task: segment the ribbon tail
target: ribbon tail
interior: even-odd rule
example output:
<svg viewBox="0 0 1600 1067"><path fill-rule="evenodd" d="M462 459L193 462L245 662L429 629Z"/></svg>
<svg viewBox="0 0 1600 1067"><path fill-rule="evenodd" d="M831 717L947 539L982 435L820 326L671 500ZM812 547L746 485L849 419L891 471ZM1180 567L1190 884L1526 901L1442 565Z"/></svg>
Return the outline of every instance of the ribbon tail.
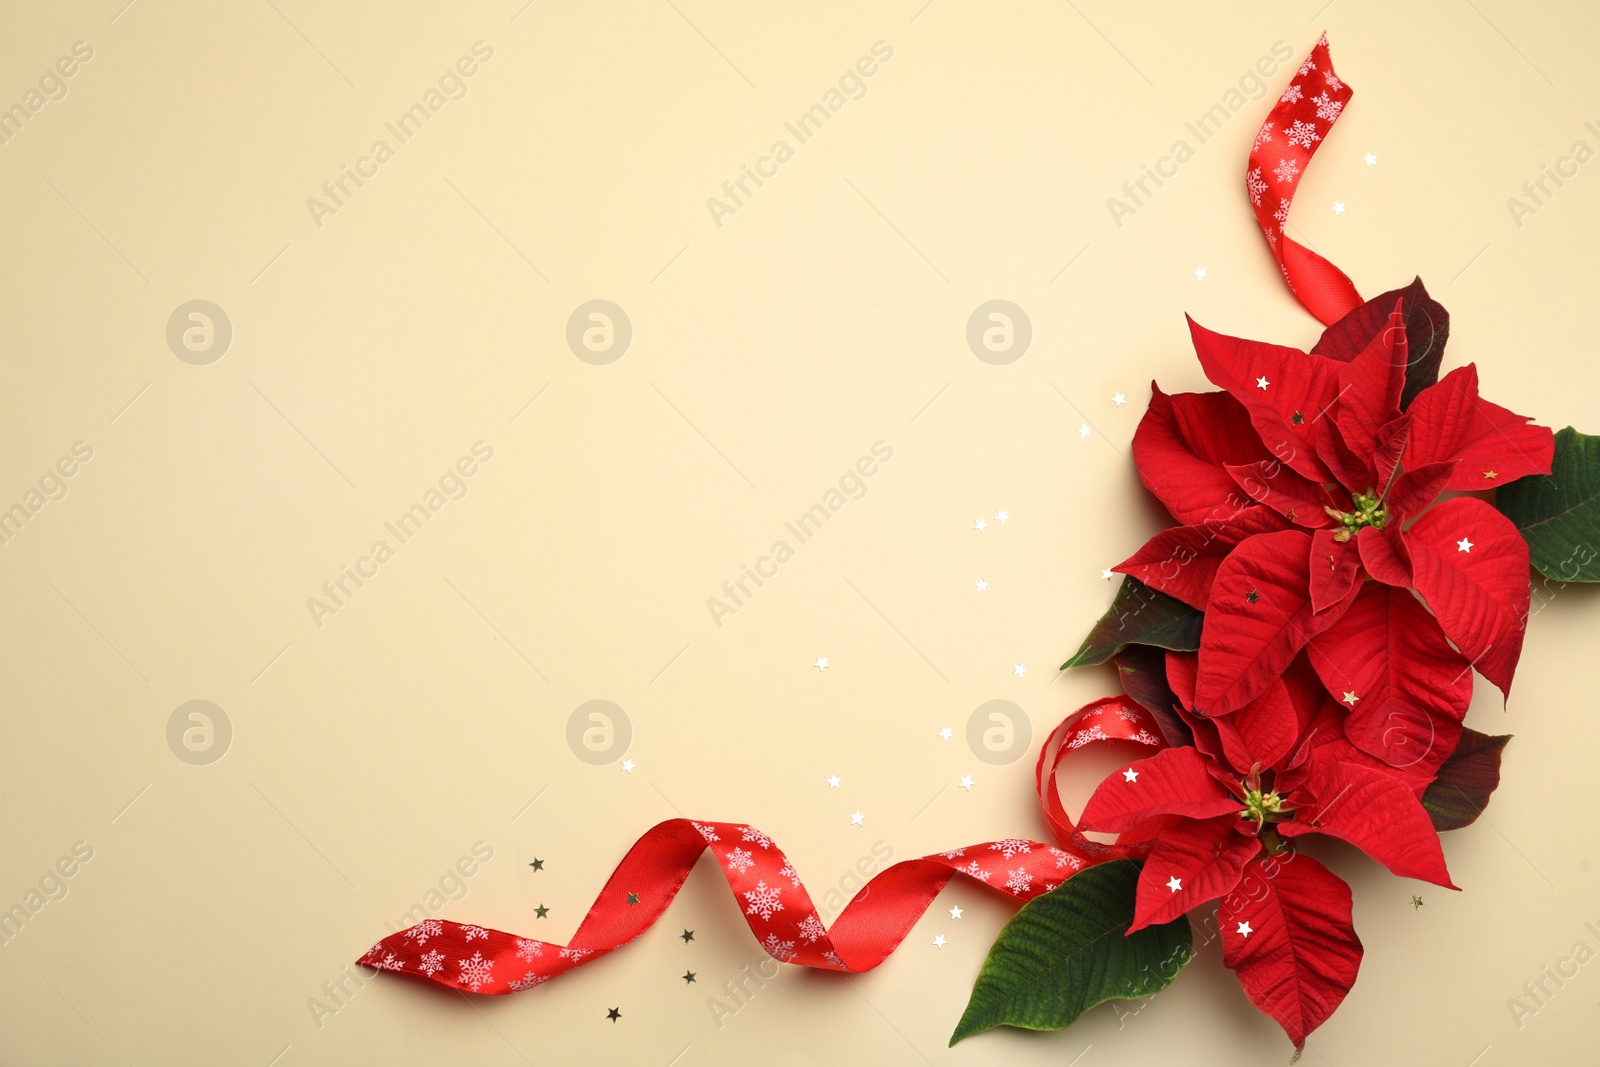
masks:
<svg viewBox="0 0 1600 1067"><path fill-rule="evenodd" d="M829 930L789 861L764 833L742 824L672 819L652 827L635 844L613 873L567 946L449 920L429 919L382 939L357 961L367 967L425 979L455 990L498 996L530 989L603 956L638 937L659 919L705 850L716 858L757 942L775 960L844 973L859 973L876 967L896 948L948 881L958 873L1022 903L1050 890L1088 862L1053 846L1020 838L989 842L898 863L877 874L846 906Z"/></svg>
<svg viewBox="0 0 1600 1067"><path fill-rule="evenodd" d="M1109 859L1142 854L1148 844L1108 845L1083 838L1065 812L1055 784L1055 771L1068 754L1092 743L1126 740L1152 748L1166 747L1149 712L1120 696L1097 701L1070 716L1047 739L1037 770L1040 796L1047 820L1060 838L1060 847L1013 837L897 862L870 879L827 927L793 865L768 835L746 824L670 819L642 834L615 869L567 945L433 917L382 939L357 961L368 967L430 981L452 989L498 996L529 989L605 955L640 936L662 916L704 852L711 852L760 947L775 961L854 974L874 969L892 953L952 877L960 874L1021 903L1050 891L1078 871ZM875 854L874 867L892 856Z"/></svg>
<svg viewBox="0 0 1600 1067"><path fill-rule="evenodd" d="M1328 260L1288 237L1284 231L1296 190L1318 147L1331 131L1354 91L1336 75L1332 64L1326 34L1317 43L1267 117L1250 152L1246 172L1246 192L1264 236L1293 295L1320 321L1329 326L1364 302L1350 279Z"/></svg>

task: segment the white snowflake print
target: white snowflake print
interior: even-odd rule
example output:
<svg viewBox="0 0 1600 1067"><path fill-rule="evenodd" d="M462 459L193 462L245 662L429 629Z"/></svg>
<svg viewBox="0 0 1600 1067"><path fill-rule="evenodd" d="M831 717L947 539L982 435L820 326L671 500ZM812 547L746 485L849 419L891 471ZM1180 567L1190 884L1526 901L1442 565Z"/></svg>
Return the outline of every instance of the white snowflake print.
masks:
<svg viewBox="0 0 1600 1067"><path fill-rule="evenodd" d="M1271 248L1276 249L1277 234L1270 229L1265 231L1265 236Z"/></svg>
<svg viewBox="0 0 1600 1067"><path fill-rule="evenodd" d="M750 826L743 826L741 830L741 839L746 842L755 842L759 847L766 849L770 847L771 841L769 836Z"/></svg>
<svg viewBox="0 0 1600 1067"><path fill-rule="evenodd" d="M1000 851L1007 860L1020 853L1031 853L1031 843L1021 839L1004 839L990 845L990 850Z"/></svg>
<svg viewBox="0 0 1600 1067"><path fill-rule="evenodd" d="M763 920L770 920L774 913L784 910L780 898L780 890L774 887L768 887L763 880L758 882L756 889L743 893L748 905L746 909L747 914L759 915Z"/></svg>
<svg viewBox="0 0 1600 1067"><path fill-rule="evenodd" d="M842 969L844 969L845 965L838 955L832 951L828 951L823 954L826 962L832 966Z"/></svg>
<svg viewBox="0 0 1600 1067"><path fill-rule="evenodd" d="M1287 141L1291 145L1299 145L1309 148L1321 139L1313 124L1297 119L1286 132Z"/></svg>
<svg viewBox="0 0 1600 1067"><path fill-rule="evenodd" d="M1297 76L1303 77L1310 71L1318 69L1312 56L1308 56L1299 68Z"/></svg>
<svg viewBox="0 0 1600 1067"><path fill-rule="evenodd" d="M1162 741L1147 729L1141 729L1129 739L1135 742L1150 745L1157 745Z"/></svg>
<svg viewBox="0 0 1600 1067"><path fill-rule="evenodd" d="M1317 118L1331 123L1337 119L1344 106L1342 102L1332 100L1326 92L1314 98L1316 109Z"/></svg>
<svg viewBox="0 0 1600 1067"><path fill-rule="evenodd" d="M1005 888L1013 893L1020 894L1029 892L1031 888L1032 876L1024 869L1014 869L1009 872Z"/></svg>
<svg viewBox="0 0 1600 1067"><path fill-rule="evenodd" d="M779 875L790 880L793 887L799 887L800 881L798 874L791 861L786 860L785 863L780 870Z"/></svg>
<svg viewBox="0 0 1600 1067"><path fill-rule="evenodd" d="M1055 862L1057 869L1070 868L1075 871L1081 869L1084 865L1081 859L1059 848L1051 847L1049 851Z"/></svg>
<svg viewBox="0 0 1600 1067"><path fill-rule="evenodd" d="M492 973L493 961L485 960L480 952L475 952L471 958L457 960L462 973L458 976L458 984L469 987L474 993L483 985L492 982Z"/></svg>
<svg viewBox="0 0 1600 1067"><path fill-rule="evenodd" d="M1291 201L1285 198L1280 204L1276 211L1274 212L1273 217L1280 225L1286 225L1288 215Z"/></svg>
<svg viewBox="0 0 1600 1067"><path fill-rule="evenodd" d="M1339 92L1343 87L1340 79L1331 71L1325 71L1324 78L1329 90L1333 92Z"/></svg>
<svg viewBox="0 0 1600 1067"><path fill-rule="evenodd" d="M1044 883L1043 891L1047 893L1052 891L1058 887L1058 883Z"/></svg>
<svg viewBox="0 0 1600 1067"><path fill-rule="evenodd" d="M517 947L517 958L527 961L542 955L543 944L538 940L518 938L516 943Z"/></svg>
<svg viewBox="0 0 1600 1067"><path fill-rule="evenodd" d="M1110 740L1100 725L1097 723L1087 729L1078 731L1067 744L1068 750L1075 750L1094 741L1103 741Z"/></svg>
<svg viewBox="0 0 1600 1067"><path fill-rule="evenodd" d="M802 921L798 928L798 934L809 943L813 943L825 934L825 929L818 916L812 915Z"/></svg>
<svg viewBox="0 0 1600 1067"><path fill-rule="evenodd" d="M1257 167L1250 170L1247 174L1247 192L1252 205L1260 205L1261 197L1268 187L1266 182L1262 176L1261 168ZM1131 720L1134 716L1124 711L1124 718Z"/></svg>
<svg viewBox="0 0 1600 1067"><path fill-rule="evenodd" d="M984 869L974 860L964 867L957 868L963 873L984 882L988 882L990 877L990 873Z"/></svg>
<svg viewBox="0 0 1600 1067"><path fill-rule="evenodd" d="M735 847L729 853L726 861L729 867L742 874L753 865L753 856L751 852Z"/></svg>
<svg viewBox="0 0 1600 1067"><path fill-rule="evenodd" d="M547 976L537 974L529 970L522 978L512 980L509 985L512 990L519 991L525 990L542 984L548 980Z"/></svg>
<svg viewBox="0 0 1600 1067"><path fill-rule="evenodd" d="M1299 166L1293 159L1281 159L1274 171L1275 177L1281 182L1288 183L1294 181L1300 172Z"/></svg>
<svg viewBox="0 0 1600 1067"><path fill-rule="evenodd" d="M417 964L418 969L427 975L431 976L441 970L445 957L441 952L435 950L424 953Z"/></svg>
<svg viewBox="0 0 1600 1067"><path fill-rule="evenodd" d="M591 954L593 950L581 948L570 948L562 948L559 954L561 959L566 960L579 961Z"/></svg>
<svg viewBox="0 0 1600 1067"><path fill-rule="evenodd" d="M1275 126L1271 123L1266 123L1257 133L1253 148L1259 148L1262 144L1272 142L1272 133Z"/></svg>
<svg viewBox="0 0 1600 1067"><path fill-rule="evenodd" d="M459 930L464 936L464 940L468 942L475 939L488 939L488 933L484 928L474 925L460 925Z"/></svg>
<svg viewBox="0 0 1600 1067"><path fill-rule="evenodd" d="M692 822L694 827L708 843L720 841L720 839L714 828L708 825Z"/></svg>
<svg viewBox="0 0 1600 1067"><path fill-rule="evenodd" d="M964 856L965 852L965 848L958 848L938 854L947 859L952 859Z"/></svg>
<svg viewBox="0 0 1600 1067"><path fill-rule="evenodd" d="M440 936L443 931L442 921L431 919L426 919L405 932L406 938L415 940L419 945L425 944L432 937Z"/></svg>
<svg viewBox="0 0 1600 1067"><path fill-rule="evenodd" d="M780 940L776 934L769 934L766 939L762 942L762 946L773 958L786 963L791 961L796 957L795 942Z"/></svg>
<svg viewBox="0 0 1600 1067"><path fill-rule="evenodd" d="M392 953L387 953L382 960L380 960L371 965L377 968L395 971L400 971L405 969L405 962Z"/></svg>
<svg viewBox="0 0 1600 1067"><path fill-rule="evenodd" d="M1291 84L1285 91L1280 98L1280 102L1285 103L1293 103L1302 100L1302 91L1299 85Z"/></svg>

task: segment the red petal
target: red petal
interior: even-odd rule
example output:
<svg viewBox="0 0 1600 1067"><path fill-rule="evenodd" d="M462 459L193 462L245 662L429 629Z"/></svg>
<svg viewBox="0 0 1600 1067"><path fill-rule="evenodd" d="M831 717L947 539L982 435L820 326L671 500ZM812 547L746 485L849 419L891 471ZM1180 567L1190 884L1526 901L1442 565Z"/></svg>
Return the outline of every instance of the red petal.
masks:
<svg viewBox="0 0 1600 1067"><path fill-rule="evenodd" d="M1128 934L1154 923L1169 922L1190 909L1227 894L1237 884L1246 865L1262 848L1256 835L1240 832L1236 815L1203 820L1183 820L1161 836L1147 858L1138 882L1135 917ZM1170 880L1177 879L1180 888L1172 888Z"/></svg>
<svg viewBox="0 0 1600 1067"><path fill-rule="evenodd" d="M1330 1016L1355 983L1362 955L1362 945L1352 926L1352 897L1348 886L1316 861L1293 852L1276 857L1265 857L1248 865L1238 887L1223 900L1219 910L1225 965L1235 971L1247 996L1257 1007L1277 1021L1299 1050L1308 1035ZM1240 924L1248 924L1249 935L1240 934Z"/></svg>
<svg viewBox="0 0 1600 1067"><path fill-rule="evenodd" d="M1218 520L1170 528L1155 535L1136 554L1112 569L1137 578L1153 588L1202 610L1206 607L1212 582L1223 558L1241 541L1254 534L1285 529L1286 521L1269 508L1253 505Z"/></svg>
<svg viewBox="0 0 1600 1067"><path fill-rule="evenodd" d="M1309 528L1327 527L1333 521L1325 509L1335 504L1335 500L1319 482L1314 482L1274 458L1243 465L1229 465L1226 469L1248 497L1270 507L1298 525Z"/></svg>
<svg viewBox="0 0 1600 1067"><path fill-rule="evenodd" d="M1176 814L1196 818L1207 818L1239 810L1241 804L1208 772L1206 759L1193 748L1169 748L1114 773L1102 782L1086 804L1079 829L1103 832L1129 831L1154 814ZM1126 778L1127 770L1134 771L1134 781Z"/></svg>
<svg viewBox="0 0 1600 1067"><path fill-rule="evenodd" d="M1319 530L1313 535L1309 573L1311 600L1314 611L1319 612L1348 597L1359 576L1360 568L1359 550L1352 540L1338 541L1334 530Z"/></svg>
<svg viewBox="0 0 1600 1067"><path fill-rule="evenodd" d="M1257 438L1244 407L1224 393L1195 393L1165 394L1152 382L1152 400L1132 440L1133 459L1142 481L1181 523L1197 523L1227 515L1248 504L1225 469L1224 464L1249 462L1270 456Z"/></svg>
<svg viewBox="0 0 1600 1067"><path fill-rule="evenodd" d="M1397 523L1422 512L1449 486L1458 465L1458 461L1447 461L1424 465L1405 472L1396 480L1387 500L1386 507L1390 514L1390 522Z"/></svg>
<svg viewBox="0 0 1600 1067"><path fill-rule="evenodd" d="M1405 379L1408 352L1405 326L1401 311L1401 301L1397 300L1386 327L1380 331L1351 362L1338 365L1339 396L1336 420L1349 447L1362 457L1373 454L1379 430L1401 414L1400 398Z"/></svg>
<svg viewBox="0 0 1600 1067"><path fill-rule="evenodd" d="M1300 742L1275 778L1274 787L1283 796L1305 786L1309 774L1310 758L1313 754L1324 753L1340 761L1352 763L1399 778L1419 800L1432 782L1434 772L1424 772L1415 767L1394 767L1353 745L1344 732L1348 708L1324 692L1321 696L1318 709L1304 728Z"/></svg>
<svg viewBox="0 0 1600 1067"><path fill-rule="evenodd" d="M1296 793L1292 798L1301 804L1292 821L1278 824L1279 833L1289 839L1309 832L1330 835L1353 845L1397 875L1428 881L1446 888L1457 888L1450 880L1436 830L1409 782L1386 769L1380 770L1337 758L1328 748L1313 752L1304 789L1315 802L1309 804Z"/></svg>
<svg viewBox="0 0 1600 1067"><path fill-rule="evenodd" d="M1411 438L1407 445L1405 465L1409 469L1440 461L1459 460L1459 465L1447 488L1463 490L1484 490L1530 474L1550 474L1553 455L1553 434L1548 428L1531 424L1527 418L1479 398L1476 368L1472 363L1448 373L1443 379L1418 394L1409 411L1413 418Z"/></svg>
<svg viewBox="0 0 1600 1067"><path fill-rule="evenodd" d="M1446 635L1487 679L1508 694L1521 648L1530 601L1529 554L1527 543L1513 524L1490 505L1475 497L1457 497L1429 509L1403 536L1412 561L1414 586L1427 602Z"/></svg>
<svg viewBox="0 0 1600 1067"><path fill-rule="evenodd" d="M1218 715L1242 706L1260 694L1276 679L1314 632L1309 584L1310 535L1296 530L1253 536L1238 546L1219 568L1202 633L1194 705L1205 714Z"/></svg>
<svg viewBox="0 0 1600 1067"><path fill-rule="evenodd" d="M1189 321L1195 349L1207 377L1248 408L1253 426L1271 454L1314 481L1328 481L1329 475L1317 455L1313 433L1315 420L1338 395L1340 363L1291 348L1217 334Z"/></svg>
<svg viewBox="0 0 1600 1067"><path fill-rule="evenodd" d="M1233 769L1220 736L1218 721L1192 710L1195 681L1198 667L1198 656L1193 653L1168 652L1166 664L1169 685L1178 703L1173 710L1190 730L1192 745L1207 758L1208 770L1217 780L1230 787L1236 784L1239 776Z"/></svg>
<svg viewBox="0 0 1600 1067"><path fill-rule="evenodd" d="M1228 763L1241 774L1247 773L1257 764L1264 768L1274 767L1289 754L1299 734L1299 721L1287 687L1281 679L1275 679L1263 693L1242 707L1230 713L1212 717L1210 721L1215 724L1219 740Z"/></svg>
<svg viewBox="0 0 1600 1067"><path fill-rule="evenodd" d="M1449 645L1436 620L1410 591L1368 582L1343 618L1308 644L1310 660L1335 700L1354 693L1345 724L1346 737L1356 746L1393 766L1411 768L1429 779L1456 748L1472 691L1471 665Z"/></svg>
<svg viewBox="0 0 1600 1067"><path fill-rule="evenodd" d="M1348 445L1336 421L1332 418L1325 417L1318 420L1315 435L1318 454L1336 482L1352 491L1363 491L1374 488L1378 478L1371 466Z"/></svg>
<svg viewBox="0 0 1600 1067"><path fill-rule="evenodd" d="M1383 584L1409 589L1412 581L1411 562L1397 521L1381 530L1369 527L1361 530L1355 539L1362 564L1368 573Z"/></svg>
<svg viewBox="0 0 1600 1067"><path fill-rule="evenodd" d="M1374 443L1371 466L1376 477L1375 484L1379 486L1389 485L1400 462L1411 431L1412 417L1409 412L1380 428Z"/></svg>

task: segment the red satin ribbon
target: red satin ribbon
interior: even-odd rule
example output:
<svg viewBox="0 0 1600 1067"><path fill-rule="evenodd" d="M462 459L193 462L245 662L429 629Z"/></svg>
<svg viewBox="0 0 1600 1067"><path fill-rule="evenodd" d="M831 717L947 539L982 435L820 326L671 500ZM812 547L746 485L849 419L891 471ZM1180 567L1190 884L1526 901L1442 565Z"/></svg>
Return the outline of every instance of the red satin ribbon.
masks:
<svg viewBox="0 0 1600 1067"><path fill-rule="evenodd" d="M953 875L961 874L1023 903L1054 888L1073 872L1110 859L1143 855L1149 846L1136 843L1100 844L1081 835L1061 803L1055 780L1056 770L1069 753L1093 744L1125 739L1154 750L1167 747L1149 713L1126 697L1099 700L1068 717L1051 734L1042 749L1035 776L1044 816L1060 842L1056 846L1015 838L983 843L897 863L874 877L849 903L830 928L825 928L795 869L766 834L743 824L672 819L654 826L637 841L613 873L567 946L452 921L430 919L383 939L358 961L365 966L426 979L456 990L501 995L531 988L602 956L638 937L663 914L703 851L709 850L718 862L755 938L775 960L853 974L875 968L893 951Z"/></svg>
<svg viewBox="0 0 1600 1067"><path fill-rule="evenodd" d="M1329 326L1363 301L1349 278L1329 261L1286 236L1284 230L1294 194L1311 159L1354 92L1335 75L1325 34L1307 57L1258 134L1247 165L1246 190L1260 226L1291 291L1312 314Z"/></svg>

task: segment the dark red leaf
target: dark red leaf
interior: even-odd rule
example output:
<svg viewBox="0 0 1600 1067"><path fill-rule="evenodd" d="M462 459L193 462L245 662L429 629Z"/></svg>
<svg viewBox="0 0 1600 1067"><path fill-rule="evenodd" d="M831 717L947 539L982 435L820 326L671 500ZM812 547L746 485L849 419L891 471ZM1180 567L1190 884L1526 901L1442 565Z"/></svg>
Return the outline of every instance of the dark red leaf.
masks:
<svg viewBox="0 0 1600 1067"><path fill-rule="evenodd" d="M1411 592L1373 582L1366 584L1342 619L1308 643L1308 657L1329 692L1348 707L1345 735L1357 747L1394 766L1411 768L1429 778L1456 748L1472 692L1471 665L1448 644L1436 620Z"/></svg>
<svg viewBox="0 0 1600 1067"><path fill-rule="evenodd" d="M1151 713L1168 745L1176 747L1193 744L1192 734L1174 709L1175 697L1166 679L1166 651L1152 646L1130 645L1115 654L1112 658L1125 693Z"/></svg>
<svg viewBox="0 0 1600 1067"><path fill-rule="evenodd" d="M1189 910L1229 893L1237 884L1246 864L1262 850L1255 834L1241 831L1242 821L1235 815L1202 820L1184 819L1162 834L1146 859L1138 883L1134 921L1127 933L1155 924L1170 921Z"/></svg>
<svg viewBox="0 0 1600 1067"><path fill-rule="evenodd" d="M1408 470L1439 461L1458 460L1458 466L1447 488L1461 490L1485 490L1531 474L1550 474L1555 442L1550 429L1530 423L1528 418L1479 398L1476 368L1470 364L1454 370L1418 396L1410 409L1413 422L1405 453L1405 465Z"/></svg>
<svg viewBox="0 0 1600 1067"><path fill-rule="evenodd" d="M1486 735L1464 727L1456 751L1443 764L1422 798L1422 804L1427 811L1435 829L1441 832L1471 825L1487 806L1491 795L1499 785L1502 750L1512 735Z"/></svg>
<svg viewBox="0 0 1600 1067"><path fill-rule="evenodd" d="M1410 351L1401 405L1405 408L1419 392L1436 381L1449 331L1449 313L1429 296L1419 277L1406 287L1383 293L1353 310L1327 329L1312 350L1312 354L1339 360L1353 360L1387 324L1397 301L1401 301Z"/></svg>
<svg viewBox="0 0 1600 1067"><path fill-rule="evenodd" d="M1327 481L1330 477L1315 450L1314 420L1338 396L1338 363L1291 348L1217 334L1189 320L1191 333L1200 362L1208 378L1245 406L1255 429L1271 455L1314 481Z"/></svg>
<svg viewBox="0 0 1600 1067"><path fill-rule="evenodd" d="M1431 508L1405 532L1404 538L1412 564L1414 588L1424 597L1446 635L1485 677L1507 694L1520 653L1531 596L1528 546L1514 525L1490 505L1474 497L1457 497Z"/></svg>
<svg viewBox="0 0 1600 1067"><path fill-rule="evenodd" d="M1278 1022L1298 1050L1304 1047L1306 1037L1331 1015L1355 983L1363 950L1352 924L1352 897L1348 886L1315 860L1295 853L1257 859L1247 866L1239 883L1222 901L1219 911L1225 965L1235 971L1251 1003Z"/></svg>

